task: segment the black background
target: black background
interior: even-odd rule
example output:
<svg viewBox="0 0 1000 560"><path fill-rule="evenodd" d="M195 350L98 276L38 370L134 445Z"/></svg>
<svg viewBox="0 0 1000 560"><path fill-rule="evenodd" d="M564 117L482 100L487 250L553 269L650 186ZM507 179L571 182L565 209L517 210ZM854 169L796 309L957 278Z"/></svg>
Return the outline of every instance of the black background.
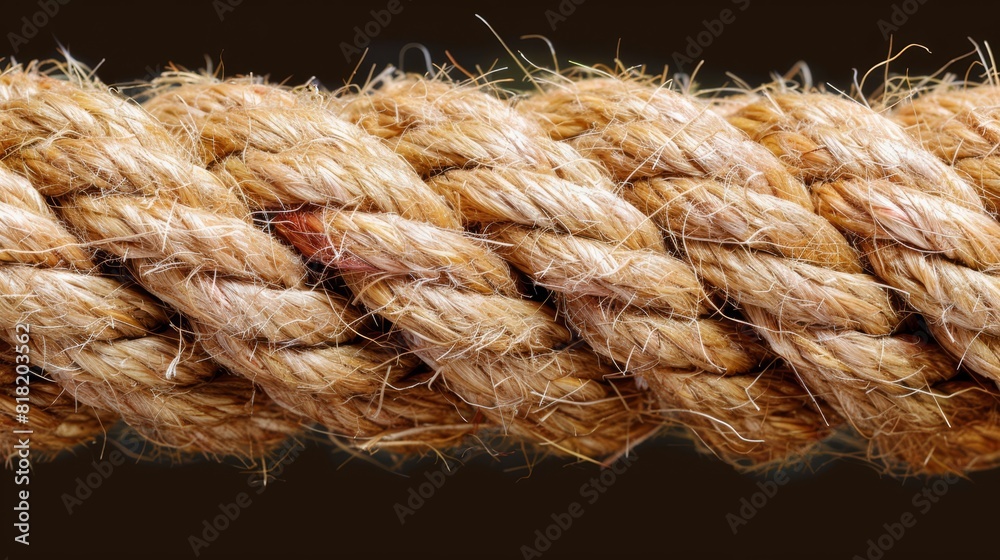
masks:
<svg viewBox="0 0 1000 560"><path fill-rule="evenodd" d="M688 445L657 441L640 446L635 463L555 541L542 558L614 556L781 558L852 558L908 511L918 520L883 558L996 556L997 501L1000 471L974 474L968 481L936 487L946 493L924 515L911 501L930 481L891 479L860 463L843 461L794 477L734 536L725 518L772 478L743 475L710 457L696 455ZM430 459L392 471L313 443L284 467L278 478L200 555L204 558L291 557L522 557L520 550L573 501L581 501L580 488L598 469L553 458L536 465L529 475L518 455L496 462L480 457L461 468L402 526L393 507L439 467ZM141 79L172 62L191 68L224 61L226 75L253 72L298 84L314 76L329 88L342 85L358 61L346 61L341 46L387 2L240 2L220 14L213 1L148 3L71 1L16 52L17 61L56 56L60 43L85 64L101 63L98 74L107 84ZM433 4L402 0L403 10L373 38L363 69L397 62L401 46L414 41L427 46L436 62L445 62L446 49L465 67L512 64L499 43L474 14L483 15L508 42L542 65L550 60L542 42L518 39L523 34L544 34L552 40L562 61L611 64L617 52L626 65L644 64L659 73L721 10L738 6L728 0L658 4L655 9L627 2L584 2L552 29L545 10L559 11L560 1ZM89 558L192 558L188 537L241 492L256 492L239 466L207 462L177 466L144 462L122 464L69 516L60 498L95 470L91 462L100 459L100 445L35 468L31 484L31 548L11 545L10 558L87 552ZM849 89L855 68L862 73L885 58L890 49L877 22L892 18L894 1L884 0L855 5L840 2L782 3L753 0L700 55L707 62L698 80L707 86L722 86L727 70L755 85L801 60L809 62L815 82ZM926 75L973 48L967 37L995 42L998 7L941 0L909 1L906 19L895 34L894 47L920 42L933 52L911 50L892 65L894 71ZM0 11L1 52L13 53L9 33L21 33L22 19L40 11L36 1L6 1ZM2 488L3 554L12 538L14 487L8 471ZM411 51L405 69L422 70L423 62ZM954 67L959 73L970 65L967 59Z"/></svg>

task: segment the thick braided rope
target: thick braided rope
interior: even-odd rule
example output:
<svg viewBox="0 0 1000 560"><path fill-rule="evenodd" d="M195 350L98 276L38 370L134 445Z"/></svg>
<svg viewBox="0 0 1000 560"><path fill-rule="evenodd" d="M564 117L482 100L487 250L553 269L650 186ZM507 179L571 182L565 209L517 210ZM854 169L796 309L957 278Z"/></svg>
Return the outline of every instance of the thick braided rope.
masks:
<svg viewBox="0 0 1000 560"><path fill-rule="evenodd" d="M247 196L253 205L278 212L274 227L305 254L338 272L358 301L400 329L417 355L433 366L451 390L504 428L536 440L590 455L605 456L617 452L649 428L634 430L623 416L631 414L633 398L601 382L615 373L601 365L591 352L573 345L568 331L556 321L554 310L522 297L506 262L487 245L462 230L458 215L409 168L378 141L318 103L321 99L243 80L222 83L188 78L189 82L161 91L146 103L146 108L176 130L187 131L215 174Z"/></svg>
<svg viewBox="0 0 1000 560"><path fill-rule="evenodd" d="M813 206L803 185L784 170L779 162L707 108L672 92L630 81L599 79L560 84L523 102L523 110L546 123L554 137L569 140L610 169L625 184L625 196L650 214L674 239L706 281L737 302L741 310L804 381L813 394L825 398L864 435L881 446L870 453L916 456L922 454L941 469L963 469L970 458L960 452L926 445L928 432L933 435L944 421L930 399L912 394L953 375L955 368L935 347L888 334L900 323L888 294L878 280L862 272L861 263L845 240L828 223L812 214ZM907 440L883 441L883 434L909 433Z"/></svg>
<svg viewBox="0 0 1000 560"><path fill-rule="evenodd" d="M994 85L969 88L945 85L935 91L901 102L889 117L902 125L922 147L940 158L976 188L985 209L995 216L1000 209L1000 157L997 152L1000 147L1000 88ZM952 349L972 369L1000 382L1000 339L974 329L946 329L932 324L941 343ZM962 229L950 234L966 237L975 251L998 252L997 226L981 213L976 213L971 224L959 224ZM969 297L981 297L988 301L1000 301L1000 284L994 267L986 267L983 274L968 273L960 282L970 282ZM985 308L979 308L980 321L995 326L1000 319ZM995 260L995 253L985 258ZM966 213L958 218L971 218Z"/></svg>
<svg viewBox="0 0 1000 560"><path fill-rule="evenodd" d="M860 103L831 96L780 92L749 104L729 116L730 121L767 147L809 185L819 214L846 233L854 236L876 275L902 293L905 300L924 316L936 342L960 360L971 353L975 358L964 365L976 369L978 345L961 346L961 341L981 337L988 346L996 331L994 308L999 302L976 288L990 282L1000 227L984 210L973 186L909 138L900 127ZM924 460L930 469L964 469L976 461L997 461L997 454L984 457L977 451L997 448L1000 438L997 427L976 417L968 420L970 405L985 419L998 415L996 396L980 391L978 380L944 382L959 371L942 366L938 371L913 369L909 378L900 377L900 384L920 391L900 401L906 414L903 426L880 439L912 462ZM976 441L977 453L966 453L969 441Z"/></svg>
<svg viewBox="0 0 1000 560"><path fill-rule="evenodd" d="M4 343L0 345L0 381L4 398L0 402L0 449L5 450L5 458L9 458L8 450L14 449L20 439L29 438L33 453L37 451L42 456L55 454L67 448L92 441L105 433L118 419L116 413L76 403L70 396L65 394L61 386L51 381L36 380L32 383L18 382L18 363L24 367L27 360L18 360L19 353ZM23 398L26 390L30 396L28 401L36 407L30 426L34 433L28 436L16 434L15 430L25 430L26 426L17 420L19 413L17 408L19 396ZM19 395L18 387L22 387Z"/></svg>
<svg viewBox="0 0 1000 560"><path fill-rule="evenodd" d="M30 182L0 164L0 259L6 264L0 267L0 321L12 342L24 337L28 343L18 345L24 363L39 366L67 389L72 397L91 407L117 411L128 424L157 443L171 447L229 455L251 456L284 439L296 427L278 411L268 409L267 399L260 399L251 407L252 384L244 381L206 382L216 374L217 366L166 326L168 318L160 303L142 292L100 273L85 246L68 232ZM37 396L52 397L45 389ZM98 416L109 418L111 414L101 411ZM162 394L177 395L165 399Z"/></svg>
<svg viewBox="0 0 1000 560"><path fill-rule="evenodd" d="M965 178L975 186L986 209L995 215L1000 208L1000 155L996 151L1000 141L1000 87L994 85L968 86L945 84L927 93L900 101L889 115L891 119L905 127L907 132L927 150L955 168Z"/></svg>
<svg viewBox="0 0 1000 560"><path fill-rule="evenodd" d="M594 351L616 361L620 370L636 374L655 392L663 408L673 411L699 411L685 417L687 426L699 425L698 436L717 453L758 462L782 459L791 452L771 428L786 424L812 444L816 422L779 422L775 407L765 412L739 399L749 394L746 384L730 383L719 375L753 372L763 360L763 347L734 323L708 315L709 301L691 266L668 254L655 223L615 193L615 184L603 170L567 144L551 141L540 127L485 90L437 80L387 76L385 81L348 100L342 111L368 131L388 141L425 179L429 185L461 210L465 223L490 237L507 260L557 297L568 319ZM754 376L740 378L760 381L751 391L769 391L771 380Z"/></svg>
<svg viewBox="0 0 1000 560"><path fill-rule="evenodd" d="M30 257L33 273L58 275L80 295L25 283L16 294L86 302L87 313L122 313L141 328L107 327L84 313L60 330L59 315L32 311L55 327L31 344L48 346L45 371L95 412L79 414L53 405L46 422L65 435L51 438L53 448L92 439L106 409L118 413L168 445L179 426L162 424L135 403L146 397L181 415L186 401L225 393L231 405L199 403L214 421L187 418L197 427L243 417L257 448L312 422L360 447L405 451L454 446L483 427L579 456L602 458L624 451L665 423L680 420L723 459L759 464L807 452L844 420L871 444L867 455L911 472L965 471L992 467L1000 458L1000 413L994 379L997 366L992 288L996 222L982 204L990 196L958 158L955 170L865 105L825 95L776 92L726 103L724 118L709 105L633 78L560 80L511 104L474 85L387 74L361 91L332 95L309 88L291 90L247 79L224 82L185 74L165 75L142 108L85 78L60 79L17 66L0 77L0 145L11 176L32 188L6 201L59 241L3 235L4 274L16 275ZM149 337L163 337L204 358L190 366L181 352L136 356L130 364L149 379L104 370L87 356L120 353ZM230 454L237 439L205 429L191 450ZM12 325L26 309L12 302L3 327L11 343ZM923 316L933 337L913 337L914 311ZM226 371L251 379L275 401L255 403L252 385ZM83 251L79 262L59 261L69 246ZM130 408L112 403L121 394L138 395ZM94 265L108 254L126 268ZM205 367L199 375L172 375L183 368ZM939 125L909 128L918 139ZM178 335L169 324L189 328L192 335Z"/></svg>
<svg viewBox="0 0 1000 560"><path fill-rule="evenodd" d="M40 193L55 198L60 216L93 247L124 260L139 283L184 315L199 336L199 342L221 365L256 382L281 405L341 436L370 438L395 429L409 430L422 414L393 415L394 398L383 399L383 385L409 372L417 363L390 344L343 344L356 336L363 313L348 305L342 296L306 285L307 268L291 250L254 226L244 203L190 158L155 120L135 104L88 83L81 87L34 72L15 68L2 76L4 121L0 134L7 164L32 178ZM455 408L443 405L435 407L446 412ZM432 416L438 420L446 415L439 412Z"/></svg>
<svg viewBox="0 0 1000 560"><path fill-rule="evenodd" d="M457 88L441 81L400 78L388 74L384 82L348 99L341 113L384 140L409 162L433 190L447 199L461 214L463 223L493 240L497 251L540 286L558 294L572 293L573 297L558 300L563 306L593 306L603 297L642 301L662 309L662 323L654 326L675 334L673 341L686 339L674 318L698 314L704 294L686 265L666 256L658 235L636 210L612 195L609 181L577 154L544 142L544 137L516 117L505 104L474 88ZM698 359L723 364L735 362L746 368L757 362L752 342L740 345L736 334L720 327L706 336L712 340L698 351L686 352L686 364ZM579 333L600 354L611 338L598 340L582 329ZM651 351L644 355L656 362L665 358ZM636 368L643 368L643 358L637 357ZM669 353L669 343L658 347Z"/></svg>

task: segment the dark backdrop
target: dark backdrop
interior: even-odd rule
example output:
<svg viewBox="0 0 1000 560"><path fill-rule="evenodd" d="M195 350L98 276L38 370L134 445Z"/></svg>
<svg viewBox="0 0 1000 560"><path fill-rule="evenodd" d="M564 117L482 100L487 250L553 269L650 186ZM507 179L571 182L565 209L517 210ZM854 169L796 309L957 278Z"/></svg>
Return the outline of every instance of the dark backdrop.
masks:
<svg viewBox="0 0 1000 560"><path fill-rule="evenodd" d="M516 456L499 463L480 458L461 468L437 489L422 483L443 478L431 459L394 472L315 444L297 452L263 494L239 466L208 462L178 466L129 462L108 469L97 446L37 467L32 480L31 553L40 558L87 550L91 557L192 557L189 535L215 539L198 551L203 558L290 557L525 557L521 545L535 546L536 536L577 502L582 513L566 530L548 528L554 539L542 558L636 555L665 557L816 558L892 558L967 557L980 550L995 556L996 499L1000 485L1000 471L976 474L961 482L887 479L865 465L845 461L787 479L741 475L710 457L696 455L689 446L660 441L643 444L636 459L600 494L588 480L600 474L594 467L553 459L535 465L529 476ZM365 37L355 37L389 2L257 2L232 0L151 3L59 1L56 15L41 17L45 1L6 1L0 11L1 52L15 53L18 61L56 56L60 43L82 62L100 66L98 74L108 84L144 78L171 62L193 68L223 61L227 75L251 72L299 83L314 76L329 88L342 84L358 61L355 52L341 44L371 42L364 68L398 62L400 49L409 42L422 43L440 63L448 50L462 66L511 65L501 46L474 14L482 14L508 42L542 64L550 60L541 41L518 39L523 34L544 34L554 42L562 62L610 63L617 52L626 64L692 68L681 56L707 61L699 80L706 85L722 85L729 70L753 84L767 79L771 71L785 72L799 59L809 62L815 82L849 88L854 68L862 72L885 58L890 46L883 33L896 28L894 46L920 42L933 52L909 51L892 69L927 74L973 48L967 37L993 41L1000 8L941 0L767 3L757 0L657 3L654 10L627 2L563 1L433 4L401 0L387 24L370 24ZM9 471L3 477L3 555L12 537L14 489ZM238 517L215 537L203 524L242 499ZM411 490L431 495L399 523ZM412 50L405 61L408 71L423 68L420 55ZM69 495L86 496L66 511ZM25 547L9 551L11 558L25 557ZM24 16L45 24L25 28ZM75 494L89 480L95 490ZM890 551L876 551L869 539Z"/></svg>

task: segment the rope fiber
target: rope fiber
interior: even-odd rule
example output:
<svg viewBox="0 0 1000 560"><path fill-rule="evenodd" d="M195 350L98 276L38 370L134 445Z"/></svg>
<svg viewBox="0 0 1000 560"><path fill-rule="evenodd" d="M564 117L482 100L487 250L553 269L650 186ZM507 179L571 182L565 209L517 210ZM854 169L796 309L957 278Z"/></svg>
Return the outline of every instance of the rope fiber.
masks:
<svg viewBox="0 0 1000 560"><path fill-rule="evenodd" d="M0 75L0 441L9 466L24 419L17 397L29 394L32 450L51 456L102 437L117 421L140 434L159 452L259 459L289 439L321 434L356 452L403 456L468 447L529 449L606 463L660 433L680 434L740 469L764 469L818 456L858 456L891 473L967 473L1000 465L1000 86L942 81L883 100L858 100L782 82L723 98L678 92L650 76L587 69L538 75L536 90L514 94L482 78L464 81L385 70L361 86L334 91L272 84L258 77L225 78L168 70L130 98L71 61L12 65Z"/></svg>

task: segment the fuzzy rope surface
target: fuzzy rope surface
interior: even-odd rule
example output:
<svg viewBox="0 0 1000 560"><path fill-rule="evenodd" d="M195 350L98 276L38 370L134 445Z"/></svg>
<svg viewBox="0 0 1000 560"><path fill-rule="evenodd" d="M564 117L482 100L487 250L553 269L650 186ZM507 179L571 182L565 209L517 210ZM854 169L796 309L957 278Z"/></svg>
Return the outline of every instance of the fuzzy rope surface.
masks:
<svg viewBox="0 0 1000 560"><path fill-rule="evenodd" d="M824 454L857 455L895 473L971 472L1000 465L1000 86L952 83L908 92L882 104L777 84L737 96L713 99L675 92L653 77L589 71L546 75L536 90L515 96L480 78L464 82L385 71L360 88L329 92L310 85L290 89L255 78L221 79L179 71L165 72L133 99L105 86L74 64L35 63L10 67L0 77L0 374L0 442L8 460L15 455L18 382L29 381L33 449L51 454L94 440L119 421L161 451L259 460L286 440L319 433L352 450L395 455L512 445L604 462L663 432L681 433L705 450L741 468L765 468Z"/></svg>

